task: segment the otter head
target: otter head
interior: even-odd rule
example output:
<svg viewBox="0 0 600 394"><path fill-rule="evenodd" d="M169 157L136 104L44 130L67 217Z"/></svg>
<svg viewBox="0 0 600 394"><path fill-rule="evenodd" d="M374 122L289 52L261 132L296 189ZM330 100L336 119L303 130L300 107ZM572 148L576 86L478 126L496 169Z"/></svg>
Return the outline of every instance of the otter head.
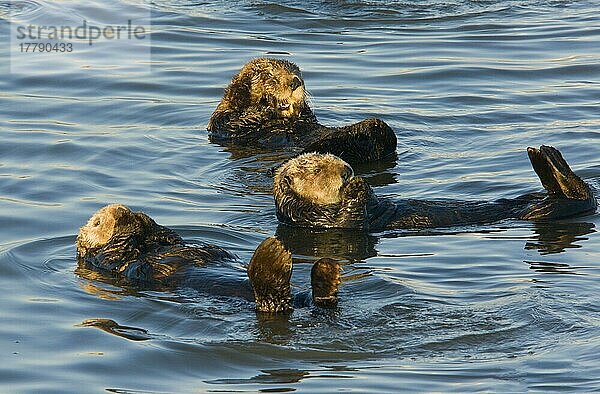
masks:
<svg viewBox="0 0 600 394"><path fill-rule="evenodd" d="M296 118L307 104L305 87L300 70L294 63L284 60L276 59L260 58L248 62L233 79L226 91L223 101L227 101L228 106L238 111L243 111L248 108L253 108L267 111L279 118Z"/></svg>
<svg viewBox="0 0 600 394"><path fill-rule="evenodd" d="M276 199L290 192L317 205L325 205L341 203L344 187L354 176L351 166L339 158L331 154L306 153L288 161L277 170L274 181L274 192Z"/></svg>
<svg viewBox="0 0 600 394"><path fill-rule="evenodd" d="M109 243L114 237L128 233L140 232L143 225L142 221L138 214L131 211L128 207L118 204L112 204L104 207L97 211L80 230L77 239L77 249L78 255L83 256L89 251L101 248Z"/></svg>
<svg viewBox="0 0 600 394"><path fill-rule="evenodd" d="M367 182L362 178L353 176L353 170L345 161L331 154L306 153L290 160L282 165L276 172L274 181L273 192L275 198L277 218L285 223L306 227L337 228L367 228L370 213L368 207L377 205L377 199Z"/></svg>

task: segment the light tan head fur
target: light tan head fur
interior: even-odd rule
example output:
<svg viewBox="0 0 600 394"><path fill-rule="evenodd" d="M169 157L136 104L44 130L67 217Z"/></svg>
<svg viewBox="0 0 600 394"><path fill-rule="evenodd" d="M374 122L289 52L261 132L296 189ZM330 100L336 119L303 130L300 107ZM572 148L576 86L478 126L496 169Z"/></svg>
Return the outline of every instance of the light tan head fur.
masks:
<svg viewBox="0 0 600 394"><path fill-rule="evenodd" d="M306 91L300 70L294 63L280 59L258 58L247 63L233 79L226 91L222 101L217 110L225 110L219 107L226 107L240 111L250 107L257 108L268 108L284 118L296 117L306 105Z"/></svg>
<svg viewBox="0 0 600 394"><path fill-rule="evenodd" d="M126 206L118 204L112 204L104 207L97 211L80 230L77 239L77 245L78 251L96 248L106 245L111 238L115 233L118 227L119 219L126 215L133 215L133 212Z"/></svg>
<svg viewBox="0 0 600 394"><path fill-rule="evenodd" d="M277 198L278 190L284 190L285 185L288 185L294 193L319 205L326 205L341 202L343 187L353 176L353 171L350 165L336 156L329 154L306 153L288 161L279 168L275 175L275 193Z"/></svg>

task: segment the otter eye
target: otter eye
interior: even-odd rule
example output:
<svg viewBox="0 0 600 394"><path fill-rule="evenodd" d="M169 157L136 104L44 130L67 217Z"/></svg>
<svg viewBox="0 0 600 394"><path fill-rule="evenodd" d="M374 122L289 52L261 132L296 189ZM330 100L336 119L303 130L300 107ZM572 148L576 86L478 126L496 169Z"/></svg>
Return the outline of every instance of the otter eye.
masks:
<svg viewBox="0 0 600 394"><path fill-rule="evenodd" d="M295 90L302 85L302 81L298 76L294 76L291 82L290 83L290 87L292 90L293 91Z"/></svg>
<svg viewBox="0 0 600 394"><path fill-rule="evenodd" d="M98 218L95 222L94 220L93 226L95 226L95 227L100 225L100 221Z"/></svg>
<svg viewBox="0 0 600 394"><path fill-rule="evenodd" d="M289 185L293 184L292 183L292 179L289 175L285 175L284 177L284 181Z"/></svg>

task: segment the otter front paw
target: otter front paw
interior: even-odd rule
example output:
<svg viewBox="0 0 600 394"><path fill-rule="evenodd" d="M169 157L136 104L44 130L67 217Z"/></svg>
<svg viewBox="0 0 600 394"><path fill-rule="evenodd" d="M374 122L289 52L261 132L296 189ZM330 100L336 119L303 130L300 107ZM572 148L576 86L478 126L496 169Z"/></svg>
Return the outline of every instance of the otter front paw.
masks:
<svg viewBox="0 0 600 394"><path fill-rule="evenodd" d="M373 195L371 188L362 178L352 178L346 185L342 193L341 208L340 207L337 223L337 227L346 228L363 228L366 226L367 204L370 199Z"/></svg>
<svg viewBox="0 0 600 394"><path fill-rule="evenodd" d="M354 201L358 200L361 201L365 201L368 197L371 191L370 187L365 180L361 178L355 177L350 180L344 188L343 193L342 201Z"/></svg>

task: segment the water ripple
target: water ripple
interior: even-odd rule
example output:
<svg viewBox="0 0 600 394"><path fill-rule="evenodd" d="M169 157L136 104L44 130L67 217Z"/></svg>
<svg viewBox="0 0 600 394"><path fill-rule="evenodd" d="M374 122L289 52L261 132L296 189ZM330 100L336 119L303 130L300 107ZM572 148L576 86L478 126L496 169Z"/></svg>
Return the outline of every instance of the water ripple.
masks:
<svg viewBox="0 0 600 394"><path fill-rule="evenodd" d="M86 18L90 21L110 21L128 7L152 11L150 73L129 71L123 65L131 55L127 46L116 48L101 71L84 67L96 54L94 46L74 53L61 67L40 56L29 58L46 71L35 74L5 72L1 77L0 156L0 285L4 291L0 337L6 350L0 369L0 379L14 391L81 391L81 380L91 391L158 392L332 390L392 392L403 386L419 391L597 391L599 314L599 214L560 222L503 222L486 225L427 231L392 231L376 234L347 231L295 230L277 224L271 192L273 170L287 154L211 144L205 126L225 87L244 62L261 55L289 59L301 67L316 115L324 124L339 125L379 116L393 127L399 139L398 158L392 162L357 167L379 194L411 198L490 199L513 196L542 189L528 161L525 146L555 144L577 172L597 187L600 178L599 127L598 5L588 0L391 1L369 0L275 2L250 0L208 1L168 0L149 4L136 0L111 3L38 0L0 3L0 18L32 23ZM311 264L321 256L339 258L344 270L338 309L299 308L288 316L257 315L248 299L213 295L187 287L161 291L126 286L99 272L76 267L74 235L96 208L111 202L122 202L177 230L186 240L216 242L240 256L238 276L262 238L275 234L294 255L293 289L307 297Z"/></svg>
<svg viewBox="0 0 600 394"><path fill-rule="evenodd" d="M35 1L31 0L13 0L9 1L0 2L0 18L9 20L12 18L20 18L29 17L35 13L42 8L41 4Z"/></svg>

